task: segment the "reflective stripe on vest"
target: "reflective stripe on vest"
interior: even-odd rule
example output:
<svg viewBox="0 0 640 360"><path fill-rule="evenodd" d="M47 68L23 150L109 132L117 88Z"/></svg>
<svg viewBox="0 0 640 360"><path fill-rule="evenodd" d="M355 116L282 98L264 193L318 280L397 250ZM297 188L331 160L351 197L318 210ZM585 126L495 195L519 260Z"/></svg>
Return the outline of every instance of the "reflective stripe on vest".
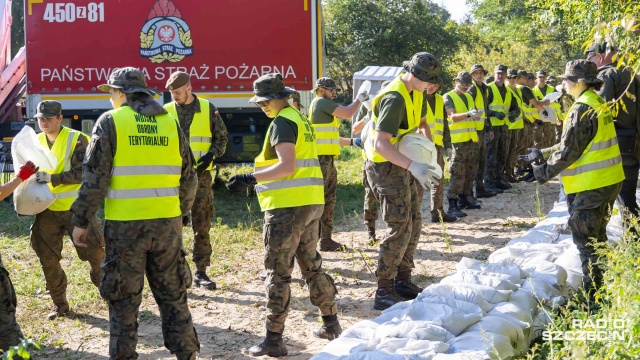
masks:
<svg viewBox="0 0 640 360"><path fill-rule="evenodd" d="M71 158L78 140L80 136L84 136L87 141L90 140L85 134L62 126L60 131L51 149L52 153L57 157L58 162L55 169L45 169L41 168L40 171L46 172L52 174L59 174L71 170ZM49 207L48 209L52 211L69 211L73 201L77 198L77 194L82 184L62 184L54 187L51 182L48 185L56 199ZM42 132L38 136L39 143L48 148L46 133Z"/></svg>
<svg viewBox="0 0 640 360"><path fill-rule="evenodd" d="M549 116L546 119L542 113L543 112L537 111L534 112L534 118L541 120L544 122L555 123L558 118L562 118L560 113L562 113L560 104L558 102L554 102L549 105L552 110L551 112L547 111ZM549 85L546 85L544 93L543 94L541 90L537 85L531 90L538 101L542 100L546 95L555 91L553 87Z"/></svg>
<svg viewBox="0 0 640 360"><path fill-rule="evenodd" d="M478 137L476 127L476 121L472 118L466 118L461 121L455 122L448 116L448 125L450 130L451 140L452 143L462 143L470 141L478 142ZM469 107L465 104L460 96L452 90L446 94L453 102L456 114L461 114L470 111ZM467 100L467 104L474 108L475 104L471 95L465 92L464 94Z"/></svg>
<svg viewBox="0 0 640 360"><path fill-rule="evenodd" d="M277 180L258 182L255 189L262 211L280 208L296 207L308 205L324 204L324 182L316 151L315 133L308 119L293 107L285 107L276 117L284 117L297 125L298 134L295 146L296 158L296 168L293 174ZM255 160L255 172L279 163L278 157L267 159L267 150L270 145L270 134L273 129L272 121L267 131L262 151Z"/></svg>
<svg viewBox="0 0 640 360"><path fill-rule="evenodd" d="M515 98L519 109L520 109L520 114L516 118L516 119L512 121L507 118L506 119L507 128L510 130L518 130L524 128L523 113L524 111L522 110L523 106L522 93L521 95L520 89L516 88L515 90L507 86L508 91L512 92L512 97Z"/></svg>
<svg viewBox="0 0 640 360"><path fill-rule="evenodd" d="M210 120L210 104L207 100L198 98L200 108L200 112L195 113L191 124L189 128L189 144L195 160L194 167L199 159L211 149L212 135ZM177 121L178 119L176 104L175 101L164 105L164 107ZM206 170L212 170L212 163Z"/></svg>
<svg viewBox="0 0 640 360"><path fill-rule="evenodd" d="M376 96L373 101L373 115L372 120L374 123L371 127L370 133L364 145L367 158L374 162L387 162L388 160L374 150L374 142L377 137L377 132L374 125L378 122L378 116L375 110L379 102L387 93L396 92L402 96L405 102L405 106L408 124L408 129L399 128L397 134L393 134L390 142L393 146L398 142L401 136L407 133L415 131L420 124L424 96L422 92L418 91L413 91L411 96L401 79L402 75L400 75L390 83L380 92Z"/></svg>
<svg viewBox="0 0 640 360"><path fill-rule="evenodd" d="M317 97L312 102L309 107L309 119L311 122L315 132L316 138L316 145L317 155L327 155L338 156L340 153L340 139L339 130L340 122L337 117L333 116L333 120L331 123L319 124L313 123L314 120L312 115L314 112L318 101L323 98Z"/></svg>
<svg viewBox="0 0 640 360"><path fill-rule="evenodd" d="M488 115L485 111L485 103L486 91L483 95L481 87L478 86L474 80L472 85L476 88L475 105L476 109L484 111L480 119L476 121L476 131L480 131L484 130L485 124L485 120Z"/></svg>
<svg viewBox="0 0 640 360"><path fill-rule="evenodd" d="M529 102L530 103L526 103L524 100L522 89L526 86L522 85L517 85L518 91L519 89L519 94L522 99L522 105L521 109L524 113L524 118L530 122L530 123L534 123L535 121L534 114L533 116L534 111L537 112L537 109Z"/></svg>
<svg viewBox="0 0 640 360"><path fill-rule="evenodd" d="M494 82L488 85L493 95L492 101L489 105L489 110L503 113L505 116L505 118L501 120L495 117L490 118L492 126L501 126L505 125L505 119L507 118L508 110L510 107L512 99L511 92L505 90L505 98L503 99L498 88L498 87Z"/></svg>
<svg viewBox="0 0 640 360"><path fill-rule="evenodd" d="M113 161L113 167L105 203L105 216L106 220L123 221L157 219L177 217L181 215L179 191L182 163L180 152L177 120L167 113L155 116L146 116L136 113L128 106L124 106L110 112L114 120L117 147ZM139 133L139 123L155 126L153 134Z"/></svg>
<svg viewBox="0 0 640 360"><path fill-rule="evenodd" d="M432 137L435 144L439 146L443 146L444 126L444 120L442 116L444 112L444 102L442 96L439 94L435 93L435 112L431 107L431 106L427 100L427 108L426 121L429 126Z"/></svg>
<svg viewBox="0 0 640 360"><path fill-rule="evenodd" d="M566 194L571 194L600 188L618 183L624 180L625 176L622 167L621 158L616 136L616 132L611 113L604 105L605 101L592 90L587 90L579 97L568 112L572 112L576 104L585 104L590 107L588 111L595 111L598 116L598 125L597 132L592 141L588 144L580 158L560 173ZM581 120L579 118L577 126Z"/></svg>

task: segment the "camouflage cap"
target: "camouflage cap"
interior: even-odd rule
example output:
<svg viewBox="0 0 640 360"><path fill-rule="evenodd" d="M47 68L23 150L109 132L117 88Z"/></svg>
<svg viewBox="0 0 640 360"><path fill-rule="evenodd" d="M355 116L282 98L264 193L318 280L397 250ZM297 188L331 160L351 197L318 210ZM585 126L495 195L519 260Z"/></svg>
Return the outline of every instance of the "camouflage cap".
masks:
<svg viewBox="0 0 640 360"><path fill-rule="evenodd" d="M181 71L177 71L173 73L172 73L167 82L165 86L167 89L172 90L177 89L189 83L190 83L190 78L189 74L186 73Z"/></svg>
<svg viewBox="0 0 640 360"><path fill-rule="evenodd" d="M255 103L262 101L274 99L286 99L293 94L295 90L285 86L283 79L281 74L275 73L277 74L270 74L264 75L253 82L254 96L248 101Z"/></svg>
<svg viewBox="0 0 640 360"><path fill-rule="evenodd" d="M517 70L517 76L523 77L527 77L527 72L525 70L521 69Z"/></svg>
<svg viewBox="0 0 640 360"><path fill-rule="evenodd" d="M35 115L36 118L53 117L57 117L55 116L61 115L62 107L60 103L56 101L46 100L38 103L37 108L37 112Z"/></svg>
<svg viewBox="0 0 640 360"><path fill-rule="evenodd" d="M124 93L145 93L152 96L159 94L155 91L147 86L145 77L141 70L131 67L126 67L122 68L117 68L112 71L106 84L99 85L97 88L104 92L108 92L111 87L119 90Z"/></svg>
<svg viewBox="0 0 640 360"><path fill-rule="evenodd" d="M546 79L545 83L551 85L555 87L557 84L557 80L554 76L550 76Z"/></svg>
<svg viewBox="0 0 640 360"><path fill-rule="evenodd" d="M338 91L339 90L337 86L335 81L331 78L327 77L322 77L318 79L317 78L316 85L313 90L315 90L318 88L324 88L330 90Z"/></svg>
<svg viewBox="0 0 640 360"><path fill-rule="evenodd" d="M439 60L433 55L427 52L418 52L410 60L402 62L405 70L421 81L437 84L441 84L443 82L439 75L441 64Z"/></svg>
<svg viewBox="0 0 640 360"><path fill-rule="evenodd" d="M508 68L507 66L502 64L498 64L494 69L494 70L496 73L501 72L507 72Z"/></svg>
<svg viewBox="0 0 640 360"><path fill-rule="evenodd" d="M596 64L590 61L586 60L575 60L567 63L565 69L565 73L557 78L566 79L575 82L583 82L589 84L599 84L603 81L597 78L598 71Z"/></svg>
<svg viewBox="0 0 640 360"><path fill-rule="evenodd" d="M298 91L294 91L291 95L292 99L299 104L300 108L304 108L304 107L301 102L301 96L299 92Z"/></svg>
<svg viewBox="0 0 640 360"><path fill-rule="evenodd" d="M467 85L471 85L472 83L472 77L470 73L465 71L460 71L454 79L460 81L462 84Z"/></svg>
<svg viewBox="0 0 640 360"><path fill-rule="evenodd" d="M607 42L600 43L598 42L593 42L587 50L586 49L585 55L587 60L596 55L597 54L604 54L608 51L607 50L611 51L615 51L615 50L611 44Z"/></svg>
<svg viewBox="0 0 640 360"><path fill-rule="evenodd" d="M535 79L535 77L533 73L529 72L527 72L527 78L530 79Z"/></svg>
<svg viewBox="0 0 640 360"><path fill-rule="evenodd" d="M508 69L507 74L507 78L509 79L513 79L518 77L518 70L516 69Z"/></svg>
<svg viewBox="0 0 640 360"><path fill-rule="evenodd" d="M484 75L487 75L488 73L488 71L484 69L484 67L480 64L476 64L472 65L472 66L470 70L471 75L472 74L476 71L481 70L483 71Z"/></svg>
<svg viewBox="0 0 640 360"><path fill-rule="evenodd" d="M536 73L536 77L546 77L547 75L546 71L544 70L540 70Z"/></svg>

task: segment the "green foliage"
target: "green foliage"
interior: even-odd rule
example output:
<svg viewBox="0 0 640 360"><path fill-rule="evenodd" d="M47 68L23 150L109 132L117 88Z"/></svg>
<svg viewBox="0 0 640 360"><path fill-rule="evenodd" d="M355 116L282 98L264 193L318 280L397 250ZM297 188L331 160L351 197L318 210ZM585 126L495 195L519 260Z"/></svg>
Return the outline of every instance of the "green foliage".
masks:
<svg viewBox="0 0 640 360"><path fill-rule="evenodd" d="M13 0L11 6L12 15L11 34L11 57L13 58L20 48L25 45L24 42L24 0Z"/></svg>
<svg viewBox="0 0 640 360"><path fill-rule="evenodd" d="M32 347L37 350L40 350L42 347L42 345L36 341L24 338L17 346L13 346L2 354L2 360L23 359L30 359L31 355L29 351Z"/></svg>

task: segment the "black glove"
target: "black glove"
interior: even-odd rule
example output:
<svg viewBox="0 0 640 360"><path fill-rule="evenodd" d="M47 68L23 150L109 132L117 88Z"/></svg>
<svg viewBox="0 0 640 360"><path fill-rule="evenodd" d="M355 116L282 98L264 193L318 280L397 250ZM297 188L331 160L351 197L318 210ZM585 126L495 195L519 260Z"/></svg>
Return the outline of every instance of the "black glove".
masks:
<svg viewBox="0 0 640 360"><path fill-rule="evenodd" d="M544 123L542 120L537 119L534 121L535 125L541 126L545 124Z"/></svg>
<svg viewBox="0 0 640 360"><path fill-rule="evenodd" d="M509 112L508 115L509 120L513 121L514 120L520 115L520 110L518 109L516 109Z"/></svg>
<svg viewBox="0 0 640 360"><path fill-rule="evenodd" d="M248 187L257 183L255 178L252 172L248 174L240 174L232 176L229 180L226 186L231 192L237 192L245 190Z"/></svg>
<svg viewBox="0 0 640 360"><path fill-rule="evenodd" d="M518 160L526 163L530 163L543 158L543 154L542 153L539 149L535 148L528 148L529 153L524 155L520 155L518 156Z"/></svg>
<svg viewBox="0 0 640 360"><path fill-rule="evenodd" d="M196 171L199 173L203 173L211 164L213 160L214 157L212 153L207 153L201 157L197 163Z"/></svg>
<svg viewBox="0 0 640 360"><path fill-rule="evenodd" d="M490 118L491 117L494 117L499 119L502 120L505 118L505 114L503 113L492 110L490 110L488 114Z"/></svg>
<svg viewBox="0 0 640 360"><path fill-rule="evenodd" d="M534 175L533 173L533 169L529 169L527 173L528 174L526 174L518 179L520 181L528 182L530 183L535 181L536 180Z"/></svg>
<svg viewBox="0 0 640 360"><path fill-rule="evenodd" d="M547 111L545 109L542 113L545 118L548 118L549 115Z"/></svg>
<svg viewBox="0 0 640 360"><path fill-rule="evenodd" d="M190 221L190 216L189 214L182 216L182 223L183 227L187 227L189 225Z"/></svg>

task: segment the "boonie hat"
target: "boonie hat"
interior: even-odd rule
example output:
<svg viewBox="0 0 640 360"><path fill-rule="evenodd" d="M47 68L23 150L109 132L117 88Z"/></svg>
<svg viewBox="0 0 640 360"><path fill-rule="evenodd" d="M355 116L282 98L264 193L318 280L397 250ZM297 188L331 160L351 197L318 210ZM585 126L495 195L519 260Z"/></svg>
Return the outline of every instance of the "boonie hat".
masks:
<svg viewBox="0 0 640 360"><path fill-rule="evenodd" d="M172 73L167 82L165 86L167 89L172 90L177 89L189 83L190 81L190 76L186 73L181 71L177 71L173 73Z"/></svg>
<svg viewBox="0 0 640 360"><path fill-rule="evenodd" d="M597 78L597 68L596 64L590 61L586 60L575 60L567 63L565 69L565 73L558 77L562 79L567 79L574 82L584 82L588 84L599 84L603 82L603 81Z"/></svg>
<svg viewBox="0 0 640 360"><path fill-rule="evenodd" d="M488 71L484 69L484 67L480 64L473 64L469 72L472 74L476 71L481 70L483 71L484 75L487 75L488 73Z"/></svg>
<svg viewBox="0 0 640 360"><path fill-rule="evenodd" d="M55 117L61 114L62 108L60 103L56 101L46 100L38 103L37 108L37 112L35 115L36 118L51 117Z"/></svg>
<svg viewBox="0 0 640 360"><path fill-rule="evenodd" d="M274 74L270 74L264 75L253 82L254 96L248 101L254 103L267 100L276 99L285 99L292 95L295 90L293 88L287 87L285 85L281 74L278 73Z"/></svg>
<svg viewBox="0 0 640 360"><path fill-rule="evenodd" d="M158 95L158 92L148 87L146 81L144 74L138 69L131 67L126 67L122 68L117 68L112 71L106 84L99 85L97 88L104 92L108 92L111 87L119 90L124 93L145 93L152 96Z"/></svg>
<svg viewBox="0 0 640 360"><path fill-rule="evenodd" d="M304 107L301 102L301 96L299 92L298 91L294 91L291 96L293 100L299 104L300 108L304 108Z"/></svg>
<svg viewBox="0 0 640 360"><path fill-rule="evenodd" d="M420 81L438 84L443 83L439 75L441 64L439 60L433 55L427 52L420 52L413 55L412 59L403 62L403 68L410 73Z"/></svg>
<svg viewBox="0 0 640 360"><path fill-rule="evenodd" d="M465 71L460 71L454 79L460 81L462 84L467 85L471 85L472 83L472 77L470 73Z"/></svg>

